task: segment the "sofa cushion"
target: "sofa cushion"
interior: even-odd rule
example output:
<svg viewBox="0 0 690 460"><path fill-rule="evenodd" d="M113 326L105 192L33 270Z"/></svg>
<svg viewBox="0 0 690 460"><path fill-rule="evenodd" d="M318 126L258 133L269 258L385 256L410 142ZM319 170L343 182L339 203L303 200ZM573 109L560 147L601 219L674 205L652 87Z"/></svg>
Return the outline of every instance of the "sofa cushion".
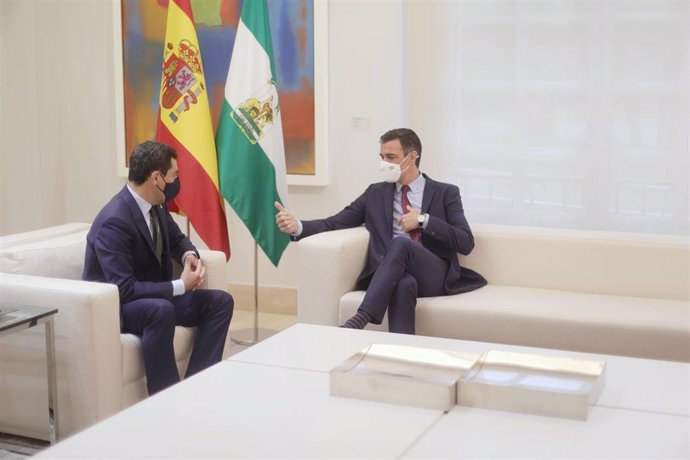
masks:
<svg viewBox="0 0 690 460"><path fill-rule="evenodd" d="M141 337L133 334L120 334L120 338L122 354L122 385L127 384L138 380L144 377L143 356L141 349Z"/></svg>
<svg viewBox="0 0 690 460"><path fill-rule="evenodd" d="M557 229L531 228L483 224L473 225L475 248L468 256L460 256L461 265L475 270L483 275L492 285L511 286L589 293L594 294L690 301L690 284L688 280L690 261L689 238L685 236L644 234Z"/></svg>
<svg viewBox="0 0 690 460"><path fill-rule="evenodd" d="M0 266L3 272L9 273L80 280L82 275L86 242L87 228L76 232L43 240L7 246L0 249Z"/></svg>
<svg viewBox="0 0 690 460"><path fill-rule="evenodd" d="M79 232L89 231L91 224L86 223L70 223L62 225L13 234L7 235L0 237L0 249L6 249L12 246L31 243L43 240L57 237Z"/></svg>
<svg viewBox="0 0 690 460"><path fill-rule="evenodd" d="M141 337L133 334L121 334L120 337L122 353L122 382L123 386L137 381L145 377L143 354L141 348ZM188 360L191 355L196 328L188 328L179 326L175 328L174 343L175 357L181 376L186 369Z"/></svg>
<svg viewBox="0 0 690 460"><path fill-rule="evenodd" d="M453 296L422 298L418 300L416 314L417 334L462 339L598 353L684 361L690 361L690 303L683 301L591 294L543 289L489 285L478 290ZM364 291L353 291L342 296L340 302L340 320L342 321L354 313L363 299Z"/></svg>

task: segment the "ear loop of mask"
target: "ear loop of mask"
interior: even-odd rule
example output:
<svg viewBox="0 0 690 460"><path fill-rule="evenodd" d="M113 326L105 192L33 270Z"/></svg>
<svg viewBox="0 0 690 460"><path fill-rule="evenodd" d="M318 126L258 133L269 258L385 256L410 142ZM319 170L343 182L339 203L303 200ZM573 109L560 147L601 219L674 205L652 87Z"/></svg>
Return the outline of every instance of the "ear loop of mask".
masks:
<svg viewBox="0 0 690 460"><path fill-rule="evenodd" d="M401 162L401 164L405 161L410 157L411 157L412 151L405 156ZM403 170L401 170L401 175L408 169L413 165L409 165Z"/></svg>
<svg viewBox="0 0 690 460"><path fill-rule="evenodd" d="M156 184L158 183L154 183L154 184L159 191L164 194L165 194L164 189L165 189L165 185L163 189L162 189ZM163 174L161 173L163 172L157 171L159 172L159 176L163 179L164 182L167 186L167 183Z"/></svg>

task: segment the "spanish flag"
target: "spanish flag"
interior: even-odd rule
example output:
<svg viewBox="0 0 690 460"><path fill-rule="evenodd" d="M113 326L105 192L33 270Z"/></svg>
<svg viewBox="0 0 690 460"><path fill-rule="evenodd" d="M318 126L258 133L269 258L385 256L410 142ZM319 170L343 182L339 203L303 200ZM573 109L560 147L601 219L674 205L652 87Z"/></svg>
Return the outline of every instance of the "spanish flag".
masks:
<svg viewBox="0 0 690 460"><path fill-rule="evenodd" d="M197 232L210 249L223 251L229 260L230 250L223 198L219 191L217 156L206 85L200 50L194 23L190 0L169 0L162 72L156 140L174 147L178 154L178 162L181 190L177 198L169 205L172 211L181 211L186 214Z"/></svg>

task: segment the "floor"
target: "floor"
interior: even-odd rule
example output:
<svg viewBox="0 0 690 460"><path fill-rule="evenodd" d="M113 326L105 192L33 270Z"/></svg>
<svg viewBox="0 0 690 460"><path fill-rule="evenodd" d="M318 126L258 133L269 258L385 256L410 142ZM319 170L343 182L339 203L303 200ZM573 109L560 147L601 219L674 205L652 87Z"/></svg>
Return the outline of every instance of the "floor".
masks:
<svg viewBox="0 0 690 460"><path fill-rule="evenodd" d="M235 310L230 327L230 336L233 340L226 345L226 357L241 352L250 346L246 341L252 342L255 336L254 323L255 316L254 311L246 310ZM46 442L0 433L0 460L19 460L27 458L45 448ZM257 330L259 337L259 341L267 337L285 329L295 324L297 320L295 315L291 315L268 313L259 313Z"/></svg>
<svg viewBox="0 0 690 460"><path fill-rule="evenodd" d="M11 435L10 434L0 433L0 460L19 460L27 458L37 453L46 448L49 444L45 441Z"/></svg>
<svg viewBox="0 0 690 460"><path fill-rule="evenodd" d="M230 327L230 337L234 340L230 343L226 344L226 357L233 355L247 348L250 345L244 345L236 342L254 341L254 319L255 315L253 311L245 310L235 310ZM259 341L264 339L297 323L297 316L271 313L259 313L258 324Z"/></svg>

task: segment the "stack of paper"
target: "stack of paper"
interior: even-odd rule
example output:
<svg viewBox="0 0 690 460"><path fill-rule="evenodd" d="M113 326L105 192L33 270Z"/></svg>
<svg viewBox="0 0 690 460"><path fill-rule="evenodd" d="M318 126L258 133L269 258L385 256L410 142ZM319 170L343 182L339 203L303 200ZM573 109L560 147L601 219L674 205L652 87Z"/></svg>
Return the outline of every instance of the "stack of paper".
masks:
<svg viewBox="0 0 690 460"><path fill-rule="evenodd" d="M458 404L469 406L525 413L586 420L588 416L589 406L595 403L603 388L605 376L605 363L599 362L550 357L495 351L490 351L484 354L473 370L457 383Z"/></svg>
<svg viewBox="0 0 690 460"><path fill-rule="evenodd" d="M596 402L604 386L606 363L496 351L489 351L482 355L394 345L373 344L356 353L330 372L330 395L438 409L448 411L456 404L491 409L587 420L590 406Z"/></svg>
<svg viewBox="0 0 690 460"><path fill-rule="evenodd" d="M478 354L462 353L431 349L381 344L372 344L351 357L330 372L330 391L331 395L445 410L450 410L456 403L456 382L470 370L480 357Z"/></svg>

